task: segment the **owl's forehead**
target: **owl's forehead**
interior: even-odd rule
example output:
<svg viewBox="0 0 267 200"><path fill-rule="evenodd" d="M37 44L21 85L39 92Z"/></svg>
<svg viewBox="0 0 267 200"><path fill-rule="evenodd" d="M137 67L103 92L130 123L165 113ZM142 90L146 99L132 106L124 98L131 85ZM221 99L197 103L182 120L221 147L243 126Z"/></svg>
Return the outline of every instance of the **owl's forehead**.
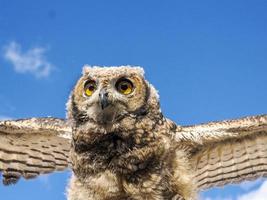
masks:
<svg viewBox="0 0 267 200"><path fill-rule="evenodd" d="M109 79L121 77L126 76L130 77L133 76L144 76L144 72L143 68L134 66L113 66L109 67L91 66L84 66L83 71L83 76L87 77L91 77L101 79Z"/></svg>

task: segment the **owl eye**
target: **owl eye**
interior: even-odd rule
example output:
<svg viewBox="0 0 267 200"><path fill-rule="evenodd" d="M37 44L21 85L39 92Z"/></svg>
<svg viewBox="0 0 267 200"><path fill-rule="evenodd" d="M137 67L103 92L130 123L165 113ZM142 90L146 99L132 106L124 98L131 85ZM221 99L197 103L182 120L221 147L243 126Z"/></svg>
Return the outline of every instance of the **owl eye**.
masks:
<svg viewBox="0 0 267 200"><path fill-rule="evenodd" d="M131 93L132 93L133 89L133 84L130 80L126 79L120 79L116 82L115 86L119 93L120 92L122 94L127 95Z"/></svg>
<svg viewBox="0 0 267 200"><path fill-rule="evenodd" d="M96 82L92 80L88 81L87 81L84 86L84 91L86 96L91 96L93 94L97 87L96 86Z"/></svg>

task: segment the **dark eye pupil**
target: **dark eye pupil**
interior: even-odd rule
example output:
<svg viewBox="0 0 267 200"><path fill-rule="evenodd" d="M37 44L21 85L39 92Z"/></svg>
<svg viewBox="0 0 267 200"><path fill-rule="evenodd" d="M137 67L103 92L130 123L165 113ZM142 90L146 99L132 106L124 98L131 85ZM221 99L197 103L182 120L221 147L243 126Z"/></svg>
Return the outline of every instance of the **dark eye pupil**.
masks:
<svg viewBox="0 0 267 200"><path fill-rule="evenodd" d="M122 84L121 86L121 90L127 90L128 89L128 85L126 84Z"/></svg>
<svg viewBox="0 0 267 200"><path fill-rule="evenodd" d="M93 91L95 87L92 85L91 85L87 88L91 91Z"/></svg>

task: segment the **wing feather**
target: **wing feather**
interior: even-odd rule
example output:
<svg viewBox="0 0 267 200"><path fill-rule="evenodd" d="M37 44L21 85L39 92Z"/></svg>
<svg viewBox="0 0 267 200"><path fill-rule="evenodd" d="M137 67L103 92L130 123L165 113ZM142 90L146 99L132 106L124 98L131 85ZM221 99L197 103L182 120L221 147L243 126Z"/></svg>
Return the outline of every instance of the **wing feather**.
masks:
<svg viewBox="0 0 267 200"><path fill-rule="evenodd" d="M71 129L64 120L52 118L30 118L32 119L0 121L0 170L3 176L3 182L6 186L12 183L16 183L21 176L27 179L36 177L38 175L66 169L69 164L68 156L70 148Z"/></svg>
<svg viewBox="0 0 267 200"><path fill-rule="evenodd" d="M267 115L262 115L260 116L247 117L242 119L216 122L194 126L182 127L180 131L176 136L176 139L183 143L189 151L192 164L193 167L196 172L196 179L199 189L205 189L216 186L222 186L231 183L238 183L244 180L252 180L261 177L267 177Z"/></svg>

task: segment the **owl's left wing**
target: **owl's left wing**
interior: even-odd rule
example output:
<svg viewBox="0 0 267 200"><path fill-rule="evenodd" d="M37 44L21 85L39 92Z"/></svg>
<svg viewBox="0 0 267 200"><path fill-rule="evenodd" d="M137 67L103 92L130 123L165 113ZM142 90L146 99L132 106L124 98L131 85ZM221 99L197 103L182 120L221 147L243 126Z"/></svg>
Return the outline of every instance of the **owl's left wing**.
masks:
<svg viewBox="0 0 267 200"><path fill-rule="evenodd" d="M176 135L176 139L181 142L188 151L191 159L192 165L196 172L196 180L199 189L206 189L215 186L222 186L229 183L238 183L245 180L252 180L261 177L267 177L267 115L262 115L260 116L247 117L241 119L217 122L193 126L181 127Z"/></svg>
<svg viewBox="0 0 267 200"><path fill-rule="evenodd" d="M59 170L63 170L67 168L69 164L68 156L70 148L71 128L65 121L65 120L53 118L30 118L32 119L14 120L0 121L0 173L2 173L3 179L3 183L6 185L17 182L20 177L29 178L33 178L40 174L48 173Z"/></svg>

